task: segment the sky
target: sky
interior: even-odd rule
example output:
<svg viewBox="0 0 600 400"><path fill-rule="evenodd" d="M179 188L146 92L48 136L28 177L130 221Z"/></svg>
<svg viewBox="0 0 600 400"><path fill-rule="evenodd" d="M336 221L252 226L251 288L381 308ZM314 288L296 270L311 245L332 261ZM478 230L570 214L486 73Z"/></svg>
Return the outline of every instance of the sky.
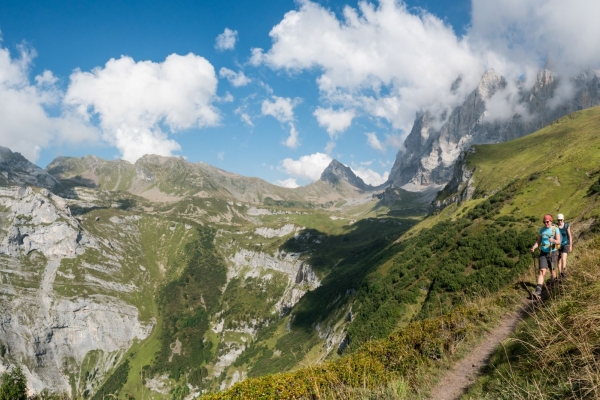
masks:
<svg viewBox="0 0 600 400"><path fill-rule="evenodd" d="M588 68L600 68L600 3L596 0L500 0L408 1L268 0L253 2L236 0L204 1L66 1L0 0L0 145L19 152L42 168L58 156L82 156L91 154L108 159L120 158L133 162L145 154L180 156L191 162L203 162L240 175L255 176L280 186L294 187L315 181L333 158L351 167L365 182L375 185L384 183L411 127L417 112L427 110L440 115L465 100L486 70L493 68L509 80L531 87L539 70L548 60L558 75L569 78ZM515 113L516 84L496 94L486 118L508 118ZM569 79L563 79L556 96L569 95ZM461 84L453 92L449 89L459 76Z"/></svg>

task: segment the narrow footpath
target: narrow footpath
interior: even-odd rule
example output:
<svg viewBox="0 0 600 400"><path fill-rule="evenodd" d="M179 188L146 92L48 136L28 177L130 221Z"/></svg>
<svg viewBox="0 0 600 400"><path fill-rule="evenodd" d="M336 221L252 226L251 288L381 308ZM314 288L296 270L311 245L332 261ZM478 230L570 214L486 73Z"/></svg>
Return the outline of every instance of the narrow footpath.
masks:
<svg viewBox="0 0 600 400"><path fill-rule="evenodd" d="M534 302L528 301L519 311L505 316L497 327L487 334L486 338L465 357L461 360L449 371L432 391L430 397L431 400L453 400L457 399L464 394L471 385L476 381L482 370L488 363L495 348L513 332L520 321L531 312Z"/></svg>

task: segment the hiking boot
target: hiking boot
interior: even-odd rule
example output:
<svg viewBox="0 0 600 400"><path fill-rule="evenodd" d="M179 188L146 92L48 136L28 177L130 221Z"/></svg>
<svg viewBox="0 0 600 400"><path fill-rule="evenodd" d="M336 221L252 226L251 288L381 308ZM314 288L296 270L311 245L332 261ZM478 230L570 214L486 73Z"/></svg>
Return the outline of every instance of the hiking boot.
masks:
<svg viewBox="0 0 600 400"><path fill-rule="evenodd" d="M540 297L542 292L542 288L541 286L537 286L534 293L535 296Z"/></svg>
<svg viewBox="0 0 600 400"><path fill-rule="evenodd" d="M563 280L567 280L569 276L569 274L565 271L561 273L561 279Z"/></svg>

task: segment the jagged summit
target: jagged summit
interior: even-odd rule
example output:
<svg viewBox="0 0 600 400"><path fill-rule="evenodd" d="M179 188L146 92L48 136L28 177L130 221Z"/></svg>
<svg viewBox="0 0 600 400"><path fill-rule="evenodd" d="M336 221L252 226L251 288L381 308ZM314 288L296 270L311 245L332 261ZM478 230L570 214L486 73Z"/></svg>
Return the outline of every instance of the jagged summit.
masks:
<svg viewBox="0 0 600 400"><path fill-rule="evenodd" d="M51 189L55 187L58 183L52 176L34 164L29 161L18 152L13 152L8 148L0 146L0 186L17 185L31 185Z"/></svg>
<svg viewBox="0 0 600 400"><path fill-rule="evenodd" d="M323 172L321 175L320 180L327 183L331 185L335 185L342 181L346 182L355 187L362 190L366 190L372 188L372 186L365 184L363 180L355 174L350 168L346 166L334 159Z"/></svg>
<svg viewBox="0 0 600 400"><path fill-rule="evenodd" d="M527 135L574 111L600 105L600 72L592 70L585 71L571 80L574 90L571 96L562 96L557 90L560 78L547 68L539 71L536 81L532 87L527 87L516 81L518 92L508 104L501 99L509 95L503 91L508 85L506 79L492 69L484 73L475 89L470 93L462 104L454 108L448 116L437 116L425 110L417 115L412 129L405 141L405 152L399 152L389 177L389 181L393 187L427 187L447 184L452 177L453 168L461 152L476 144L486 144L504 142ZM461 83L460 76L450 90L455 90Z"/></svg>

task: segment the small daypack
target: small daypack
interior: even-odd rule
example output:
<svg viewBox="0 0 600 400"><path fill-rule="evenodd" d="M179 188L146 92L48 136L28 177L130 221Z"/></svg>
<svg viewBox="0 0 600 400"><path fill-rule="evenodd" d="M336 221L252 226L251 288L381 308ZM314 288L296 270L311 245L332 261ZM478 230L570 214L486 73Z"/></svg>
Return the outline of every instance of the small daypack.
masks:
<svg viewBox="0 0 600 400"><path fill-rule="evenodd" d="M551 244L551 249L561 250L559 249L561 248L562 236L560 242ZM558 225L553 224L552 227L552 236L554 239L557 229L559 232L559 236L560 234L560 229L556 226Z"/></svg>

